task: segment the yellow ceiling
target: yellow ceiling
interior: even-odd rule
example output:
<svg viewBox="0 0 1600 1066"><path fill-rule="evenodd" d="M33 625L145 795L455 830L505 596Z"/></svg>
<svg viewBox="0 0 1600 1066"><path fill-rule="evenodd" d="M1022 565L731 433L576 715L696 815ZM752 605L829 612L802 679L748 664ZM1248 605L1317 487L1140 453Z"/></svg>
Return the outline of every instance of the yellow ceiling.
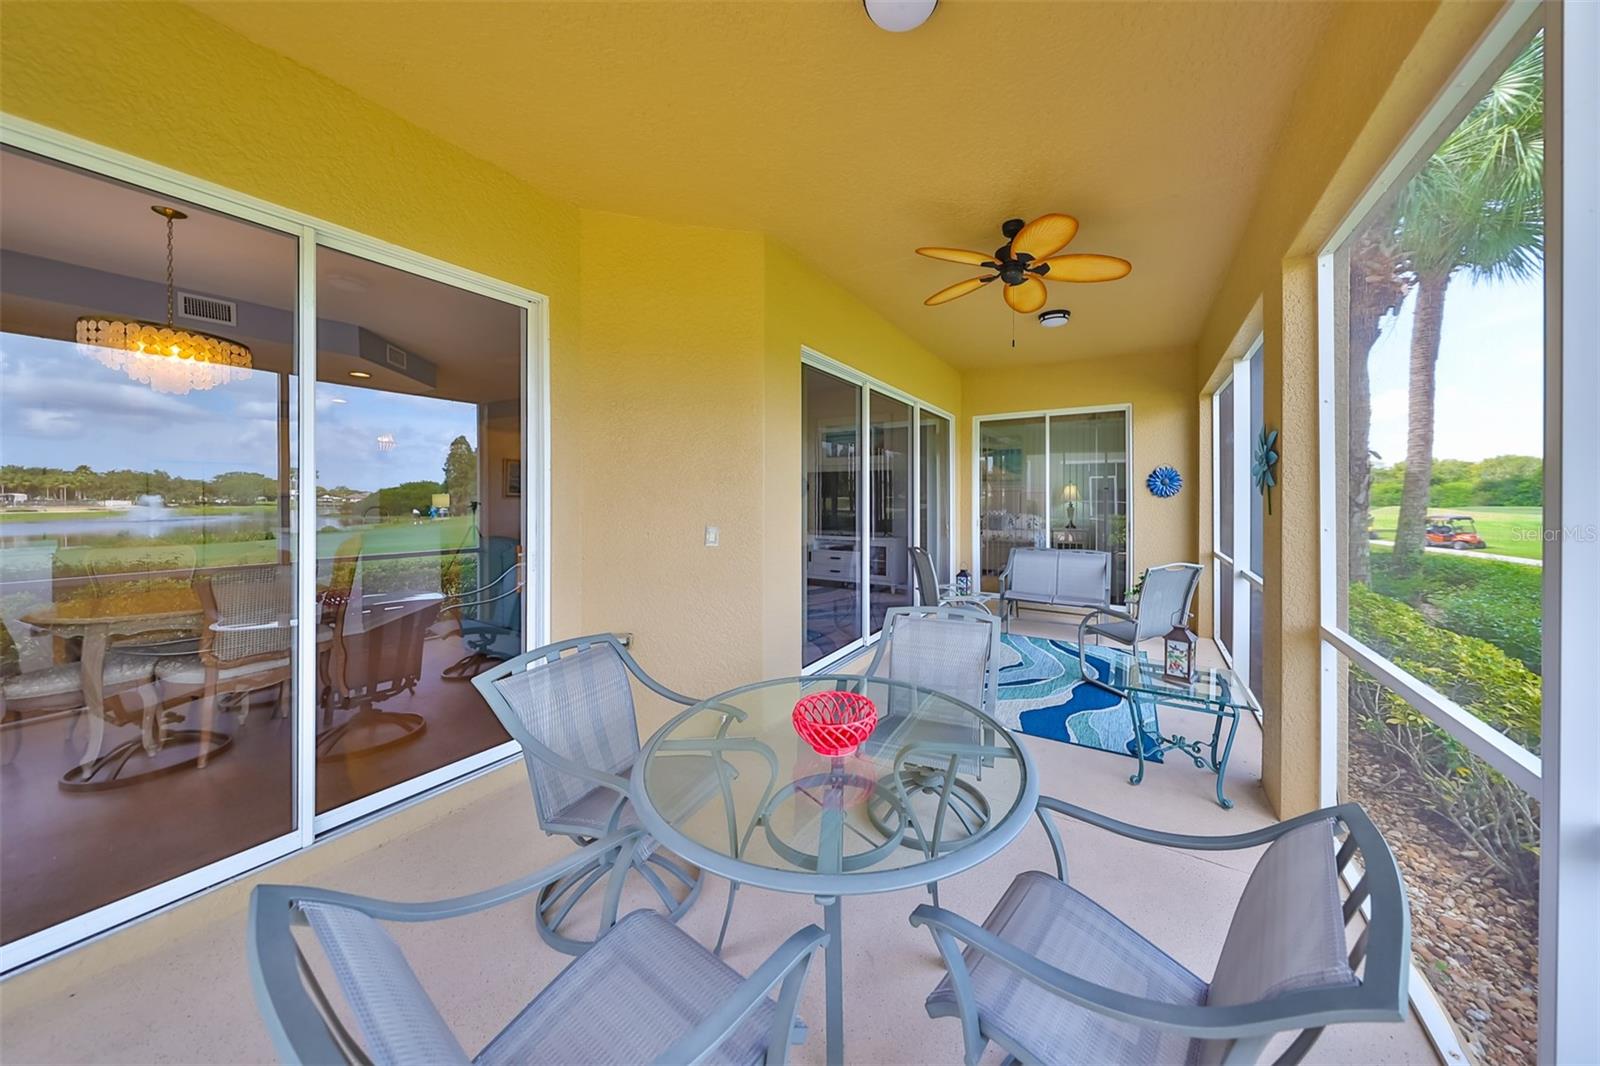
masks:
<svg viewBox="0 0 1600 1066"><path fill-rule="evenodd" d="M767 231L809 259L937 354L961 367L1082 358L1191 345L1233 249L1295 86L1331 10L1314 2L1136 2L943 0L926 26L902 35L877 30L855 0L747 0L735 3L564 1L552 3L197 3L205 13L550 193L577 204L665 220ZM1005 307L996 286L941 307L924 308L923 297L976 271L914 256L919 244L995 249L1002 219L1050 211L1077 215L1082 227L1068 251L1110 253L1133 261L1131 277L1104 285L1052 285L1049 306L1072 309L1071 326L1048 331ZM651 263L617 263L618 284L648 286Z"/></svg>

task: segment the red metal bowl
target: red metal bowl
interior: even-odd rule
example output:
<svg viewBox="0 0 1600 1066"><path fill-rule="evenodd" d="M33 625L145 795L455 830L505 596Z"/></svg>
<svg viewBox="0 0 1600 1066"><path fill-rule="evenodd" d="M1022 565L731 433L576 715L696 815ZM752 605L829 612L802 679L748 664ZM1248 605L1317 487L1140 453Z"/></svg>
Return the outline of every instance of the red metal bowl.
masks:
<svg viewBox="0 0 1600 1066"><path fill-rule="evenodd" d="M872 733L877 723L877 711L873 702L862 694L840 691L826 691L805 696L794 705L792 720L795 730L818 754L831 757L845 757L854 755L860 745Z"/></svg>

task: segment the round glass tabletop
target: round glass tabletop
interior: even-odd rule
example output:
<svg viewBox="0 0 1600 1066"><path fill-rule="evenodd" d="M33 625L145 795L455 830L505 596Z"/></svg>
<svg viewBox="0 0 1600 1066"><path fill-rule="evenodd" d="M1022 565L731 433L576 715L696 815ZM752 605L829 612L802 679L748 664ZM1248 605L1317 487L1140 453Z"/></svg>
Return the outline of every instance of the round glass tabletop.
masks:
<svg viewBox="0 0 1600 1066"><path fill-rule="evenodd" d="M1031 757L1012 735L989 716L952 697L904 683L855 675L815 675L771 680L732 690L687 709L654 734L635 763L631 788L641 821L652 836L686 859L737 882L818 895L874 892L927 884L970 867L1008 844L1032 815L1038 789ZM829 693L855 693L870 702L876 722L854 751L838 756L819 753L798 731L793 716L801 698Z"/></svg>

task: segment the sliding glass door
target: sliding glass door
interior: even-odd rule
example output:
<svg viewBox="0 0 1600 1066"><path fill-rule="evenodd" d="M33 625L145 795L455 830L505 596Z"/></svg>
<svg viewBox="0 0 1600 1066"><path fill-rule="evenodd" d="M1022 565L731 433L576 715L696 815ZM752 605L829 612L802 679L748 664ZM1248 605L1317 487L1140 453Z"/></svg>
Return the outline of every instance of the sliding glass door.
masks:
<svg viewBox="0 0 1600 1066"><path fill-rule="evenodd" d="M1261 347L1259 341L1249 355L1235 362L1233 371L1212 397L1215 493L1213 520L1214 606L1216 640L1227 659L1247 681L1258 702L1262 691L1263 645L1264 500L1252 483L1250 467L1252 450L1264 426L1263 406L1264 400Z"/></svg>
<svg viewBox="0 0 1600 1066"><path fill-rule="evenodd" d="M810 355L802 364L802 575L804 626L801 663L808 667L848 653L881 630L888 609L917 602L918 592L910 549L926 546L940 581L948 581L951 556L950 418L847 368Z"/></svg>
<svg viewBox="0 0 1600 1066"><path fill-rule="evenodd" d="M335 810L504 743L509 739L469 681L472 675L523 650L521 485L524 309L344 252L323 248L318 255L319 352L316 397L319 420L316 455L317 587L326 651L318 698L317 813Z"/></svg>
<svg viewBox="0 0 1600 1066"><path fill-rule="evenodd" d="M0 625L0 971L5 971L314 843L316 834L516 753L469 679L538 639L529 523L544 484L527 442L540 440L538 297L275 209L208 194L122 159L102 164L116 180L13 147L10 129L0 159ZM29 148L57 149L27 134Z"/></svg>
<svg viewBox="0 0 1600 1066"><path fill-rule="evenodd" d="M805 630L803 663L808 664L833 654L859 640L862 634L862 577L860 524L861 388L809 365L802 367L803 507L805 528L804 591Z"/></svg>
<svg viewBox="0 0 1600 1066"><path fill-rule="evenodd" d="M1131 412L1127 407L979 418L977 428L977 527L980 575L985 588L998 588L999 575L1006 567L1013 548L1046 548L1092 550L1109 553L1112 562L1111 601L1123 603L1129 586L1130 524L1128 502L1128 473Z"/></svg>

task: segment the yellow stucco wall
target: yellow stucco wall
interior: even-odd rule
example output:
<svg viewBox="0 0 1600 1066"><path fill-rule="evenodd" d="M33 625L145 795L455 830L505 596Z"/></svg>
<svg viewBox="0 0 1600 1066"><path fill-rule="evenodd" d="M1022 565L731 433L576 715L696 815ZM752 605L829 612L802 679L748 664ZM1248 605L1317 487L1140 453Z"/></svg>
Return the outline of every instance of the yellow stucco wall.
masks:
<svg viewBox="0 0 1600 1066"><path fill-rule="evenodd" d="M1131 575L1156 564L1196 560L1195 497L1198 434L1192 380L1193 353L1181 350L966 373L963 379L963 415L959 431L957 515L965 549L957 557L972 570L973 419L978 416L1114 404L1133 405L1133 450L1129 467L1129 495L1133 525ZM1152 469L1167 463L1177 468L1185 481L1180 495L1164 500L1151 495L1143 483Z"/></svg>
<svg viewBox="0 0 1600 1066"><path fill-rule="evenodd" d="M1281 430L1279 484L1265 528L1265 641L1263 782L1269 799L1284 818L1316 807L1320 800L1319 537L1315 256L1503 7L1500 3L1397 2L1344 5L1336 14L1299 89L1250 219L1220 285L1198 342L1194 384L1202 395L1221 381L1219 364L1241 352L1240 339L1259 314L1263 349L1266 425Z"/></svg>

